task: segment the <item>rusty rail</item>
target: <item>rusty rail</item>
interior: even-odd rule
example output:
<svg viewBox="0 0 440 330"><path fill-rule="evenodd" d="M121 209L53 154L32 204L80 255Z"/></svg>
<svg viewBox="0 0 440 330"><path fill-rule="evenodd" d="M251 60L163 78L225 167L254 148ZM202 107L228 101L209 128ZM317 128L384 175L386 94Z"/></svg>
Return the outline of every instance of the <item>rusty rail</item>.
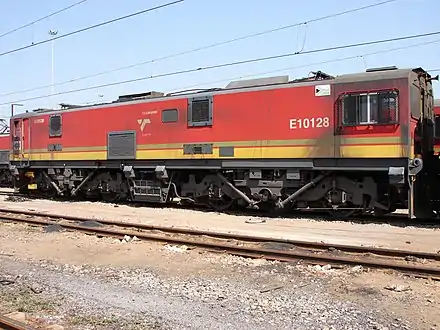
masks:
<svg viewBox="0 0 440 330"><path fill-rule="evenodd" d="M140 239L186 245L225 252L231 254L245 257L260 258L264 258L269 260L288 261L293 261L304 260L316 264L331 264L360 265L372 268L381 268L392 269L398 271L432 277L440 277L440 267L434 267L398 262L389 259L385 260L381 260L377 258L368 258L364 256L358 257L351 255L338 255L318 254L312 251L279 250L256 247L249 247L213 242L153 234L130 230L121 230L98 227L85 227L77 224L63 223L26 217L13 217L5 215L0 215L0 219L10 221L27 223L37 225L45 225L56 224L65 229L103 236L122 238L127 235L130 236L136 236ZM407 251L391 250L395 256L405 257L409 253L413 255L415 253ZM42 213L15 211L18 213L40 217L46 217L49 215ZM322 249L325 244L321 243L304 242L307 246L312 247L315 245ZM71 220L75 218L77 222L79 218L73 217L56 216L52 214L53 218ZM362 252L370 252L378 249L370 248L361 247ZM438 261L437 254L422 254L433 258ZM237 239L237 236L228 233L229 238ZM191 231L182 230L178 233L184 234ZM346 246L347 250L351 247L353 251L359 248ZM127 224L119 223L120 226L130 227ZM139 228L143 226L136 225L132 228ZM98 221L95 219L87 219L87 221ZM210 235L206 231L202 235ZM327 248L335 246L329 244ZM225 234L220 234L224 237Z"/></svg>
<svg viewBox="0 0 440 330"><path fill-rule="evenodd" d="M7 330L36 330L36 329L26 324L5 316L0 316L0 329Z"/></svg>
<svg viewBox="0 0 440 330"><path fill-rule="evenodd" d="M45 217L58 220L63 219L75 222L96 222L104 225L128 228L138 230L160 231L168 233L198 236L207 236L224 239L230 239L255 242L266 242L288 244L297 247L313 249L327 250L331 248L345 252L356 253L369 253L382 256L395 257L403 257L410 256L422 259L427 259L440 261L440 253L434 253L406 250L401 250L373 247L347 245L339 244L295 240L237 234L213 232L200 230L153 225L98 219L38 212L15 210L0 208L0 212L39 217ZM7 220L8 216L0 214L0 218ZM16 218L10 216L10 220L14 221Z"/></svg>

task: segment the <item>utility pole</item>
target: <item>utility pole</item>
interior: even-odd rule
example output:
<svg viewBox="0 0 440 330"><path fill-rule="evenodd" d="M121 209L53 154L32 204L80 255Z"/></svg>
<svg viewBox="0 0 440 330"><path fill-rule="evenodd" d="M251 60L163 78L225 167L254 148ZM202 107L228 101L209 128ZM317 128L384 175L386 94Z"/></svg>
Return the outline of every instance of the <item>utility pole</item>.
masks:
<svg viewBox="0 0 440 330"><path fill-rule="evenodd" d="M48 34L52 37L51 46L51 94L54 94L54 38L58 33L58 31L56 30L49 30Z"/></svg>
<svg viewBox="0 0 440 330"><path fill-rule="evenodd" d="M14 106L23 106L23 104L22 104L15 103L11 104L11 117L15 116L14 115Z"/></svg>

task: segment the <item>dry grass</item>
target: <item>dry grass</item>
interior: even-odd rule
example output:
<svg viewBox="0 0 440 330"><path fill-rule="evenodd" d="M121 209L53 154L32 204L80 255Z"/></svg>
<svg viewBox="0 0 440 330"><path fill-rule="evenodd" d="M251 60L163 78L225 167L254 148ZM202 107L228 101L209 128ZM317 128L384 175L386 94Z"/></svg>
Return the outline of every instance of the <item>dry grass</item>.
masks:
<svg viewBox="0 0 440 330"><path fill-rule="evenodd" d="M8 288L2 289L0 286L1 302L1 309L2 313L6 313L18 311L30 314L35 313L53 313L61 303L61 302L55 300L47 297L41 294L37 294L33 293L30 289L26 288L19 288L14 290L13 288Z"/></svg>
<svg viewBox="0 0 440 330"><path fill-rule="evenodd" d="M161 330L165 329L159 322L146 319L141 316L136 316L124 318L115 315L107 316L85 315L76 315L65 319L73 328L80 328L81 326L85 326L90 327L97 330L117 330L121 329L128 330Z"/></svg>

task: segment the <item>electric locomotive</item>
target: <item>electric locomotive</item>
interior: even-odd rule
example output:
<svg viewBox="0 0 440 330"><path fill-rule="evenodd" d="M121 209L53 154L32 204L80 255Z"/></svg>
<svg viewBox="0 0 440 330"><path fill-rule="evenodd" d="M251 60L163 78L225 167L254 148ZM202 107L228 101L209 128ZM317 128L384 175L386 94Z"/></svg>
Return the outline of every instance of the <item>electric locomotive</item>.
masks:
<svg viewBox="0 0 440 330"><path fill-rule="evenodd" d="M16 187L20 192L81 198L103 199L109 201L128 200L144 202L166 203L177 199L184 203L205 204L219 211L235 207L269 210L322 210L342 216L364 213L384 214L408 207L410 217L430 218L435 214L431 201L437 198L430 182L436 175L436 163L434 155L434 122L432 78L423 68L407 69L387 67L333 77L320 71L301 79L291 80L285 76L231 82L223 88L168 94L153 92L120 96L118 100L110 103L82 106L62 104L61 109L42 109L12 116L11 121L12 147L10 159Z"/></svg>

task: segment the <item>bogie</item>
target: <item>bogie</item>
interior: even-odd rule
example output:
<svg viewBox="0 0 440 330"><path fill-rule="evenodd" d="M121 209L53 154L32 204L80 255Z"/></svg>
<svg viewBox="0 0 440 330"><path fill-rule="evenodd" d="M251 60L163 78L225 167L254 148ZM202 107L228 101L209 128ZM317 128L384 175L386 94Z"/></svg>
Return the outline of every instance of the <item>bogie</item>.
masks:
<svg viewBox="0 0 440 330"><path fill-rule="evenodd" d="M21 187L20 192L38 193L48 197L59 195L68 198L81 198L111 202L126 201L153 203L180 203L199 205L206 205L217 211L243 208L256 209L263 211L292 210L300 211L305 210L325 211L331 214L341 216L369 213L384 214L394 211L399 202L398 187L388 184L386 175L368 172L360 174L356 172L328 172L305 170L267 169L263 170L251 169L247 170L239 169L232 171L203 171L167 170L164 166L151 170L126 167L122 169L72 169L68 168L42 169L27 171L20 171L14 184Z"/></svg>

